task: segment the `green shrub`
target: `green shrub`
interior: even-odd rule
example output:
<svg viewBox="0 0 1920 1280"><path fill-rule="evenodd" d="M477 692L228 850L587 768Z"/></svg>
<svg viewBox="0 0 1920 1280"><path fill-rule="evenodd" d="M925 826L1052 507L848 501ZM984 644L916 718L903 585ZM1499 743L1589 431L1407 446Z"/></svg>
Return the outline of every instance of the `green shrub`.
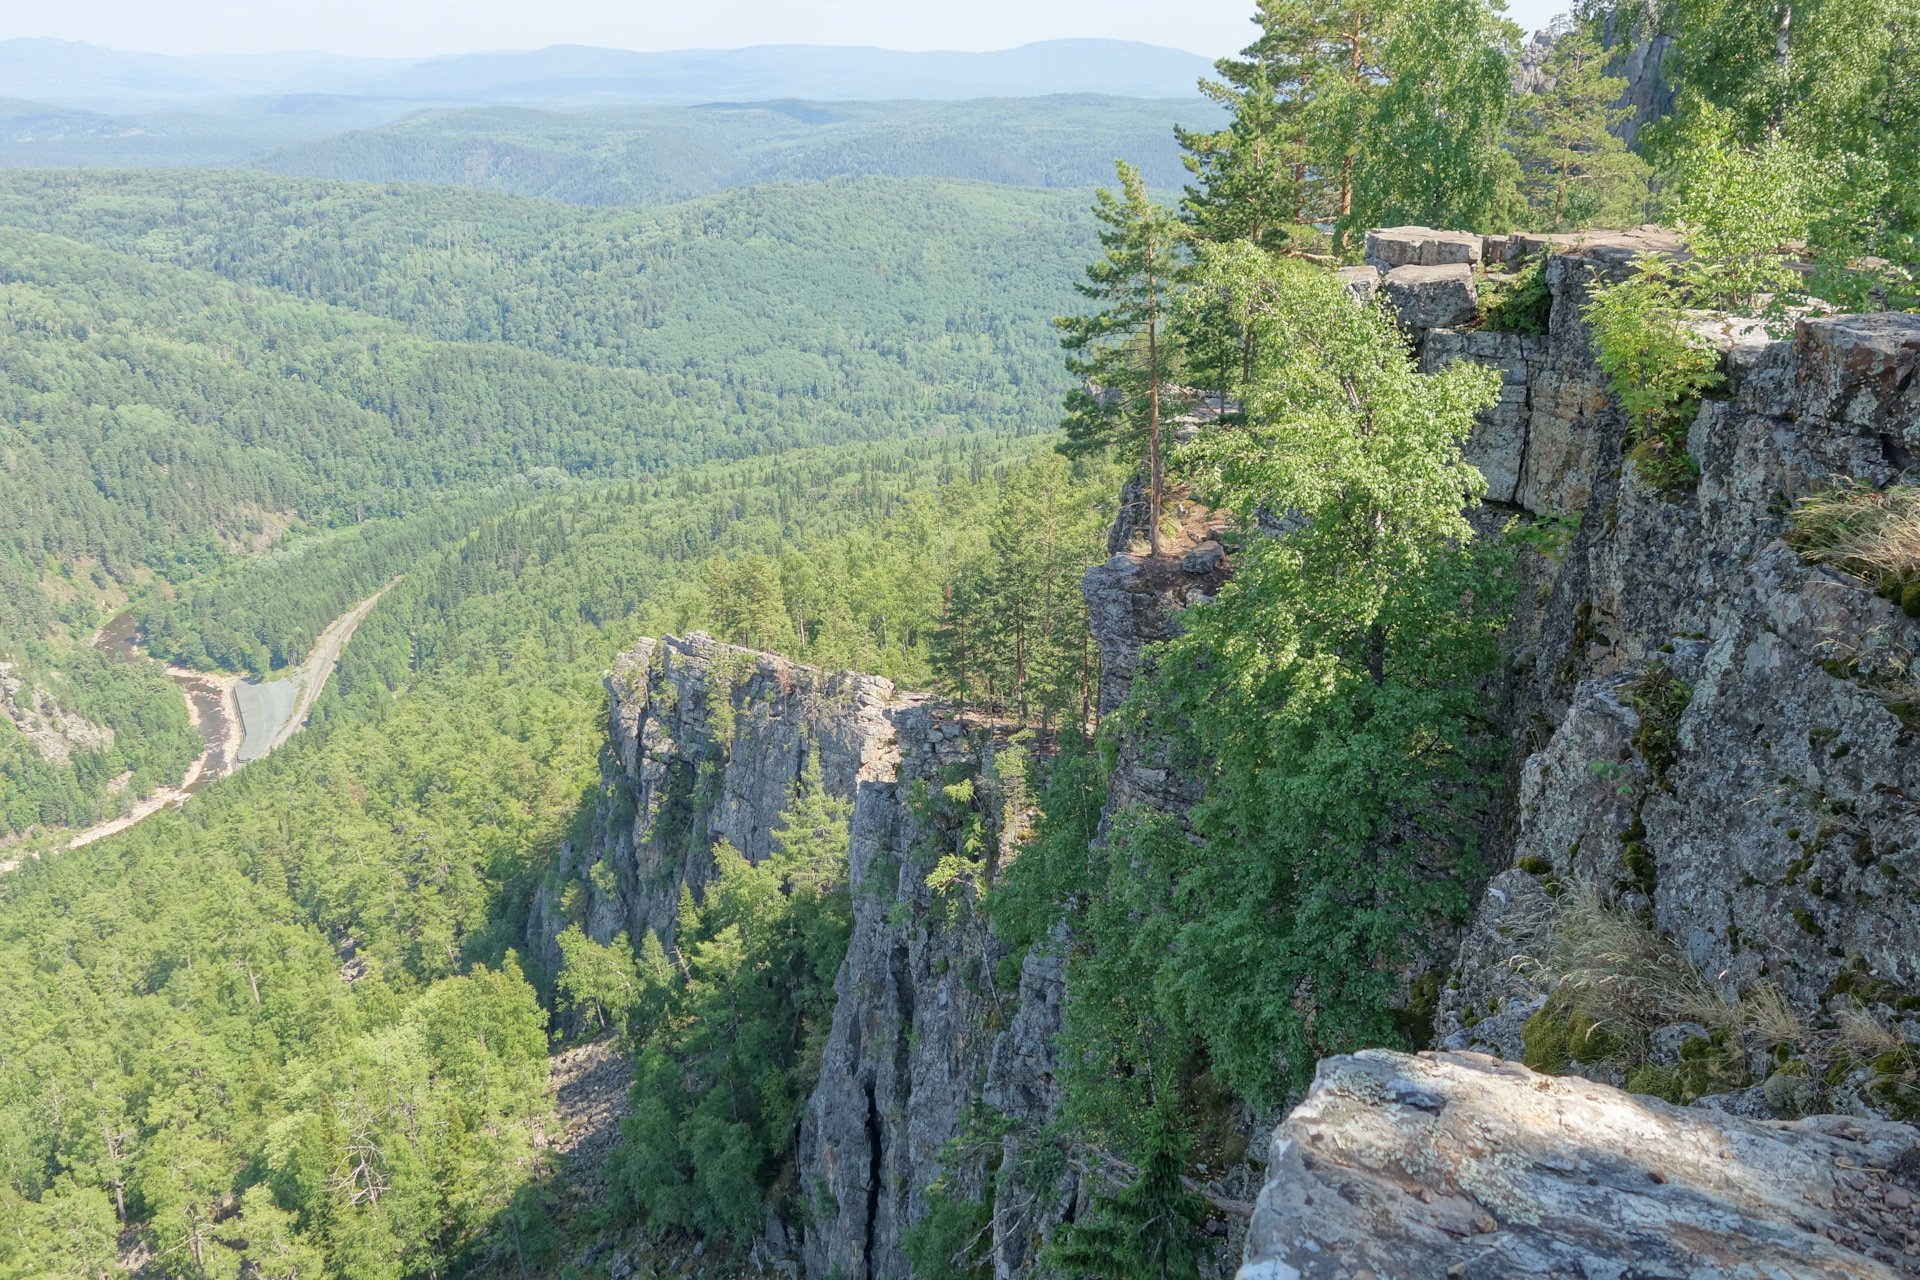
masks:
<svg viewBox="0 0 1920 1280"><path fill-rule="evenodd" d="M1722 383L1718 353L1706 337L1687 326L1683 312L1689 296L1680 264L1658 254L1643 254L1635 261L1633 277L1615 284L1596 284L1583 314L1594 332L1599 362L1630 421L1629 455L1646 481L1665 496L1676 499L1693 489L1699 469L1686 450L1686 435L1704 394Z"/></svg>
<svg viewBox="0 0 1920 1280"><path fill-rule="evenodd" d="M1688 1105L1701 1097L1745 1087L1752 1081L1736 1040L1723 1029L1706 1036L1691 1037L1682 1045L1680 1062L1662 1065L1642 1065L1629 1074L1627 1091L1658 1097L1677 1105Z"/></svg>
<svg viewBox="0 0 1920 1280"><path fill-rule="evenodd" d="M1539 336L1547 332L1551 306L1551 296L1545 277L1545 256L1528 263L1506 281L1489 279L1482 310L1481 328L1489 330Z"/></svg>
<svg viewBox="0 0 1920 1280"><path fill-rule="evenodd" d="M983 1200L953 1194L942 1179L929 1187L926 1216L905 1231L901 1244L915 1280L983 1280L990 1275L991 1210Z"/></svg>

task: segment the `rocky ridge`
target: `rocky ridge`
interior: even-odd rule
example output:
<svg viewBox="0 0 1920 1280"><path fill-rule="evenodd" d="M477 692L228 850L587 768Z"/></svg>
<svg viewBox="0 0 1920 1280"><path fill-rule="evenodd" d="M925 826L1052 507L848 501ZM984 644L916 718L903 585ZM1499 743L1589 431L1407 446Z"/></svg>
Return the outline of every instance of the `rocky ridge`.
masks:
<svg viewBox="0 0 1920 1280"><path fill-rule="evenodd" d="M609 742L596 838L569 848L535 904L528 942L551 965L559 931L575 920L597 941L650 928L670 942L682 885L699 894L714 874L711 847L724 838L756 862L769 854L774 825L809 757L818 761L825 789L853 803L848 872L855 917L817 1087L807 1105L797 1145L798 1180L806 1203L805 1222L770 1216L758 1254L796 1276L905 1277L902 1234L925 1214L927 1188L941 1173L941 1148L959 1134L981 1094L1049 1105L1044 1065L1051 1021L1033 1015L1059 1003L1040 974L1023 981L1019 999L995 985L1001 950L964 890L940 894L927 886L928 871L954 841L953 816L919 799L956 775L975 778L981 812L997 817L991 760L1006 744L1004 729L869 676L825 672L695 634L636 644L609 674ZM1002 1224L1010 1256L1029 1252L1017 1226Z"/></svg>

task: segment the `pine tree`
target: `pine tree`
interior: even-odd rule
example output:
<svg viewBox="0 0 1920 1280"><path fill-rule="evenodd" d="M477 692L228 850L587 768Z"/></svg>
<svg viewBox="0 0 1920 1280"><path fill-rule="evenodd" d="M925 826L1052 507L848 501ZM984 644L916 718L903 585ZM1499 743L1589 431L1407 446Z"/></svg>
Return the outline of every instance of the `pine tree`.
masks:
<svg viewBox="0 0 1920 1280"><path fill-rule="evenodd" d="M1367 162L1363 153L1370 140L1371 103L1394 78L1387 59L1387 39L1408 0L1307 0L1294 38L1300 42L1305 62L1306 129L1310 144L1310 161L1317 176L1321 214L1335 222L1335 249L1343 248L1355 222L1354 195L1357 176Z"/></svg>
<svg viewBox="0 0 1920 1280"><path fill-rule="evenodd" d="M1104 306L1095 315L1055 319L1069 353L1068 370L1086 383L1069 394L1061 452L1072 457L1120 447L1144 463L1148 482L1150 550L1156 557L1161 551L1160 521L1165 488L1163 425L1174 407L1169 396L1174 349L1167 330L1182 265L1182 231L1174 216L1150 200L1137 168L1116 161L1121 193L1099 190L1094 207L1105 255L1086 269L1086 282L1075 286L1082 295Z"/></svg>
<svg viewBox="0 0 1920 1280"><path fill-rule="evenodd" d="M684 979L672 995L661 989L674 981L665 950L651 934L643 942L638 963L636 1037L641 1044L635 1093L650 1104L628 1121L616 1181L654 1226L678 1226L701 1232L746 1234L762 1224L761 1200L789 1142L799 1107L816 1082L819 1048L832 1013L832 984L845 953L852 922L846 879L850 807L822 785L817 755L810 755L775 826L775 848L757 865L725 840L712 849L716 872L701 902L683 893L676 946Z"/></svg>
<svg viewBox="0 0 1920 1280"><path fill-rule="evenodd" d="M1188 1143L1168 1092L1160 1091L1144 1127L1144 1147L1136 1176L1111 1195L1098 1197L1092 1214L1068 1227L1049 1259L1064 1275L1104 1280L1113 1276L1141 1280L1195 1280L1201 1242L1197 1230L1205 1209L1202 1200L1187 1188L1183 1179Z"/></svg>
<svg viewBox="0 0 1920 1280"><path fill-rule="evenodd" d="M564 962L555 982L558 995L571 1008L590 1011L600 1031L616 1030L624 1026L628 1016L640 999L635 958L626 933L617 934L609 944L601 944L584 934L578 925L570 925L557 940Z"/></svg>
<svg viewBox="0 0 1920 1280"><path fill-rule="evenodd" d="M1624 94L1626 81L1606 74L1607 56L1592 25L1563 19L1552 28L1553 46L1542 68L1545 84L1538 93L1518 98L1510 123L1509 145L1520 167L1519 191L1529 207L1528 228L1561 231L1638 222L1647 184L1648 168L1613 132L1632 112L1632 107L1614 107Z"/></svg>
<svg viewBox="0 0 1920 1280"><path fill-rule="evenodd" d="M1175 128L1184 163L1197 182L1187 188L1180 212L1199 238L1217 243L1243 239L1270 250L1290 245L1296 226L1307 221L1307 146L1302 109L1307 80L1312 68L1312 43L1300 26L1306 10L1297 0L1261 0L1254 19L1262 34L1237 57L1219 59L1214 65L1220 80L1201 79L1200 92L1230 112L1228 127L1211 133Z"/></svg>

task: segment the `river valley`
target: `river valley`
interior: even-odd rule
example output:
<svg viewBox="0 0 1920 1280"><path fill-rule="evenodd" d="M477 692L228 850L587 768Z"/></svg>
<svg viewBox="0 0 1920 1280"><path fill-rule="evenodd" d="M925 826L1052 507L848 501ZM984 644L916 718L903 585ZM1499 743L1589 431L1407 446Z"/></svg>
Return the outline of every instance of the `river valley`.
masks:
<svg viewBox="0 0 1920 1280"><path fill-rule="evenodd" d="M379 600L378 592L330 623L316 640L308 660L267 680L167 666L166 672L180 690L206 746L177 784L163 787L143 799L127 813L79 831L69 839L67 848L77 848L128 829L164 808L181 804L211 781L263 757L289 740L302 726L357 627ZM152 662L141 646L134 611L128 610L109 620L94 638L94 648L126 661Z"/></svg>

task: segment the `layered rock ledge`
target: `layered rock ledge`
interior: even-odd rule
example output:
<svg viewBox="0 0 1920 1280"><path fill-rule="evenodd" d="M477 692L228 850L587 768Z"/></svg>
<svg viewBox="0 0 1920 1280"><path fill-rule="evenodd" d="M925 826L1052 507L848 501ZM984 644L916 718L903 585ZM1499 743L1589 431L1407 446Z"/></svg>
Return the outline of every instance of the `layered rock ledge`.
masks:
<svg viewBox="0 0 1920 1280"><path fill-rule="evenodd" d="M1493 1280L1506 1277L1688 1277L1697 1280L1773 1277L1895 1277L1920 1273L1920 1130L1900 1124L1824 1115L1790 1123L1759 1121L1675 1106L1580 1079L1547 1076L1479 1054L1366 1052L1323 1060L1308 1096L1274 1133L1268 1185L1260 1195L1239 1280L1312 1280L1317 1277Z"/></svg>

